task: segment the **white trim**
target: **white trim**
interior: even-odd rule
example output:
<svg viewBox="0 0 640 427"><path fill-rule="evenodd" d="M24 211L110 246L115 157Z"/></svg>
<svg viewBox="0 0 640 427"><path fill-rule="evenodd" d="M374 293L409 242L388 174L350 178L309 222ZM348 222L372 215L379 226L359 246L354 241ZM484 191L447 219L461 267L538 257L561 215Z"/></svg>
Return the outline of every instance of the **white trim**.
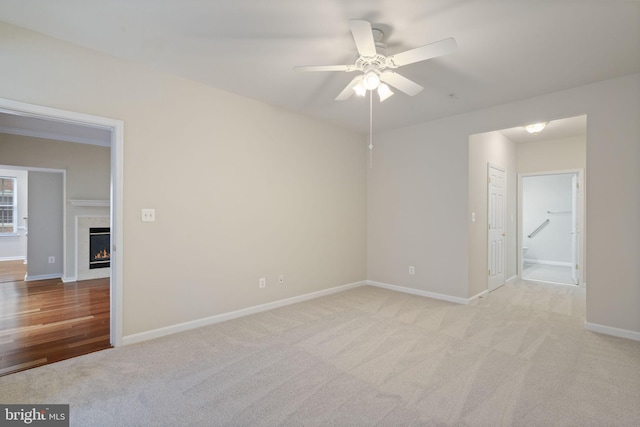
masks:
<svg viewBox="0 0 640 427"><path fill-rule="evenodd" d="M471 303L473 300L482 298L489 294L489 290L488 289L481 292L474 296L473 296L466 301L468 301L467 304ZM500 287L504 286L505 285L501 285Z"/></svg>
<svg viewBox="0 0 640 427"><path fill-rule="evenodd" d="M459 304L469 304L469 302L475 298L479 297L482 293L468 299L442 294L421 290L399 286L385 283L367 280L366 283L368 285L405 293L420 296L446 301Z"/></svg>
<svg viewBox="0 0 640 427"><path fill-rule="evenodd" d="M507 278L506 284L513 284L517 282L520 279L518 275L515 275L508 279Z"/></svg>
<svg viewBox="0 0 640 427"><path fill-rule="evenodd" d="M21 260L23 261L27 258L24 256L14 256L12 257L0 257L0 262L7 261L19 261Z"/></svg>
<svg viewBox="0 0 640 427"><path fill-rule="evenodd" d="M29 281L37 281L42 280L57 279L62 277L60 273L53 273L51 274L46 274L34 276L31 276L25 275L24 281L28 282Z"/></svg>
<svg viewBox="0 0 640 427"><path fill-rule="evenodd" d="M135 334L124 336L122 340L122 344L127 345L141 342L205 326L211 325L230 320L250 315L317 298L366 285L367 281L361 281L315 292L272 302L230 312L199 319Z"/></svg>
<svg viewBox="0 0 640 427"><path fill-rule="evenodd" d="M63 283L77 282L77 277L75 276L63 276L61 279Z"/></svg>
<svg viewBox="0 0 640 427"><path fill-rule="evenodd" d="M545 265L558 266L571 267L573 263L569 262L565 262L549 261L545 260L529 259L525 259L527 258L523 259L524 263L535 264Z"/></svg>
<svg viewBox="0 0 640 427"><path fill-rule="evenodd" d="M0 126L0 132L21 136L41 138L52 140L60 140L70 142L109 147L103 140L85 137L74 136L50 132L27 130L14 127Z"/></svg>
<svg viewBox="0 0 640 427"><path fill-rule="evenodd" d="M67 200L74 206L85 207L109 207L110 205L110 201L108 200L84 200L71 199Z"/></svg>
<svg viewBox="0 0 640 427"><path fill-rule="evenodd" d="M112 346L118 346L122 344L123 322L123 241L123 200L124 122L120 120L64 110L0 98L0 112L21 116L34 117L46 120L70 123L104 129L111 131L111 193L110 198L111 212L112 246L110 292L111 292L110 315L111 324L110 331L110 338Z"/></svg>
<svg viewBox="0 0 640 427"><path fill-rule="evenodd" d="M613 336L623 338L632 339L630 340L640 341L640 332L617 328L588 322L585 321L584 328L590 331Z"/></svg>

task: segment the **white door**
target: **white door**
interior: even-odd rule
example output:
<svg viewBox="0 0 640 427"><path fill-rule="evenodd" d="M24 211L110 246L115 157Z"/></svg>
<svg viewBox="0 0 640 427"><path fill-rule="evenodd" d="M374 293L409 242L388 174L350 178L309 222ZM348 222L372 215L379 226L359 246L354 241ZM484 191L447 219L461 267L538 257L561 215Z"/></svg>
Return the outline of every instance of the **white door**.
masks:
<svg viewBox="0 0 640 427"><path fill-rule="evenodd" d="M571 248L572 262L571 275L574 284L579 284L579 232L580 234L578 217L579 207L579 187L578 174L574 174L572 178L571 221Z"/></svg>
<svg viewBox="0 0 640 427"><path fill-rule="evenodd" d="M505 226L506 204L506 171L489 164L488 171L488 281L488 290L491 291L505 284L505 262L506 230Z"/></svg>

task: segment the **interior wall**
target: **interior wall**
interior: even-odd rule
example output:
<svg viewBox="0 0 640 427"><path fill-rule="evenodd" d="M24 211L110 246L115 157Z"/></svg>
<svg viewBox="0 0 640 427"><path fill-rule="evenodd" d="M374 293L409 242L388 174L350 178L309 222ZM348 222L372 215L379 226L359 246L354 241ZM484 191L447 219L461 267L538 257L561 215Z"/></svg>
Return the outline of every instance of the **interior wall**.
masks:
<svg viewBox="0 0 640 427"><path fill-rule="evenodd" d="M362 135L255 101L72 45L5 24L0 24L0 38L2 44L0 94L2 98L124 120L124 203L123 327L124 337L363 280L366 276L366 141ZM155 208L156 222L141 222L141 208ZM258 289L259 277L267 277L267 288ZM284 274L284 284L278 284L278 274Z"/></svg>
<svg viewBox="0 0 640 427"><path fill-rule="evenodd" d="M528 173L582 169L586 168L586 138L582 136L557 139L546 139L533 142L521 143L517 144L517 167L518 173ZM539 137L544 138L544 132L542 132Z"/></svg>
<svg viewBox="0 0 640 427"><path fill-rule="evenodd" d="M110 200L110 148L99 146L0 133L0 158L4 164L25 167L65 170L66 174L66 249L64 260L65 281L74 280L75 270L76 241L75 230L75 216L80 215L109 215L109 209L104 207L89 207L75 206L67 200Z"/></svg>
<svg viewBox="0 0 640 427"><path fill-rule="evenodd" d="M517 222L516 217L517 197L516 145L497 131L469 135L469 177L468 192L469 202L468 207L469 229L469 296L475 296L488 289L487 263L488 255L488 185L487 180L489 163L506 171L506 215L505 220L506 228L505 251L506 255L505 264L505 280L517 275L517 260L516 256L517 238ZM475 222L470 219L475 213Z"/></svg>
<svg viewBox="0 0 640 427"><path fill-rule="evenodd" d="M17 189L17 219L18 223L17 236L0 236L0 261L11 260L22 260L26 259L27 251L26 222L23 218L27 216L27 188L28 182L26 170L10 169L0 169L0 176L7 177L15 177Z"/></svg>
<svg viewBox="0 0 640 427"><path fill-rule="evenodd" d="M64 172L44 172L28 171L28 178L29 231L27 253L28 262L26 280L38 280L63 276L63 234L64 210L63 206L64 194Z"/></svg>
<svg viewBox="0 0 640 427"><path fill-rule="evenodd" d="M471 262L469 256L472 245L469 229L469 135L544 121L587 114L587 159L586 212L589 241L587 248L587 322L607 327L640 332L640 311L636 308L640 297L640 264L632 260L640 259L640 170L640 120L640 73L476 111L376 135L376 166L369 172L368 249L369 279L467 298L475 294L477 279L468 277ZM405 264L412 259L421 260L426 270L419 280L407 280Z"/></svg>

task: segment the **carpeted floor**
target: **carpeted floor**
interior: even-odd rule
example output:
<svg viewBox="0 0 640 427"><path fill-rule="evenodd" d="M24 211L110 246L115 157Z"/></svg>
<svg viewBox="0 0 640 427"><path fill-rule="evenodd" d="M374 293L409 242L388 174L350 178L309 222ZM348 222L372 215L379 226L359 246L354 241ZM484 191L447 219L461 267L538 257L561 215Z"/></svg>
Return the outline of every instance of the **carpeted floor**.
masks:
<svg viewBox="0 0 640 427"><path fill-rule="evenodd" d="M526 282L503 287L471 305L459 305L367 286L318 299L139 344L111 349L0 378L0 403L69 403L72 426L272 426L276 425L393 426L426 425L489 426L640 426L640 342L601 335L584 330L584 289Z"/></svg>

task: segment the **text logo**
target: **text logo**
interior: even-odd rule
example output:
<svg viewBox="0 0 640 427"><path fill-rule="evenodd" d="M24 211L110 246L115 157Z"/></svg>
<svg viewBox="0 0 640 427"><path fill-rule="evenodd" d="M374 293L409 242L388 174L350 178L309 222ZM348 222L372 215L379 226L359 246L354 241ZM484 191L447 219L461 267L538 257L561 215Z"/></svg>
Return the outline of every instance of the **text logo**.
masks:
<svg viewBox="0 0 640 427"><path fill-rule="evenodd" d="M4 404L0 404L0 427L9 426L27 426L50 427L69 427L69 404L44 404L40 405L20 404L14 404L8 405Z"/></svg>

